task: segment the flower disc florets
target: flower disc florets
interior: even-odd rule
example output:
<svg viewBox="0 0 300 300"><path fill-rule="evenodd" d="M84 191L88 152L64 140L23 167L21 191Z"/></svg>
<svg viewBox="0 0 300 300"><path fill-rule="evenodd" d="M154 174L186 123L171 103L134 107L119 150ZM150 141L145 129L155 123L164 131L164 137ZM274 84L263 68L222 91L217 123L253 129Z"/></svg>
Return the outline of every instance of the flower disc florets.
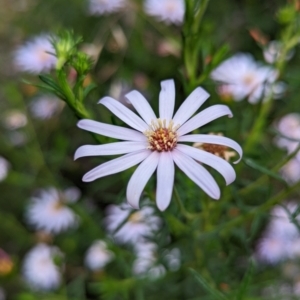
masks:
<svg viewBox="0 0 300 300"><path fill-rule="evenodd" d="M149 146L148 148L153 151L157 151L159 152L166 151L171 151L176 147L177 143L177 132L176 132L179 127L179 125L175 126L172 120L169 122L168 127L166 120L157 119L156 121L152 120L151 124L150 129L144 132L145 136L148 138Z"/></svg>

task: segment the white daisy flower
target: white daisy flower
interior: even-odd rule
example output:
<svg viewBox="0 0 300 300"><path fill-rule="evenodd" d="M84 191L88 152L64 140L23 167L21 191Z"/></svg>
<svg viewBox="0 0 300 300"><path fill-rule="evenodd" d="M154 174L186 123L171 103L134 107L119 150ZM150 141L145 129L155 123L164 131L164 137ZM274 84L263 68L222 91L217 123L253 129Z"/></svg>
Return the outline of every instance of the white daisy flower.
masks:
<svg viewBox="0 0 300 300"><path fill-rule="evenodd" d="M1 156L0 157L0 182L4 180L7 176L8 172L10 168L10 164L9 163L6 159Z"/></svg>
<svg viewBox="0 0 300 300"><path fill-rule="evenodd" d="M288 258L289 256L288 248L290 243L286 241L274 236L266 236L268 237L263 237L258 243L255 256L259 261L271 264L276 264Z"/></svg>
<svg viewBox="0 0 300 300"><path fill-rule="evenodd" d="M54 188L50 188L46 190L42 190L39 197L35 197L31 199L31 202L26 213L27 221L31 224L38 230L43 230L47 232L56 234L69 228L77 226L78 222L78 218L70 208L65 204L74 202L74 199L70 199L66 193L61 192Z"/></svg>
<svg viewBox="0 0 300 300"><path fill-rule="evenodd" d="M156 279L163 276L166 272L166 271L165 267L161 264L157 264L157 246L155 243L149 242L143 242L135 245L135 249L137 257L133 264L133 272L136 276L141 277L147 276L152 279Z"/></svg>
<svg viewBox="0 0 300 300"><path fill-rule="evenodd" d="M268 45L264 48L263 53L263 54L265 61L271 64L275 63L280 57L282 54L283 46L281 42L279 41L273 40L275 41L270 41ZM294 51L290 51L286 56L286 60L290 60L293 56L294 55Z"/></svg>
<svg viewBox="0 0 300 300"><path fill-rule="evenodd" d="M164 22L168 24L172 23L176 24L180 24L183 23L184 16L185 12L185 4L184 0L146 0L144 7L145 12L149 15L156 17L159 20Z"/></svg>
<svg viewBox="0 0 300 300"><path fill-rule="evenodd" d="M104 221L107 229L109 233L113 234L114 238L120 243L132 243L134 244L145 237L150 237L160 228L162 223L160 218L154 215L154 209L149 206L144 206L138 211L134 211L128 204L118 205L109 205L106 210L107 215Z"/></svg>
<svg viewBox="0 0 300 300"><path fill-rule="evenodd" d="M91 270L96 271L94 270L99 270L101 269L114 258L114 253L111 251L107 249L107 245L104 241L100 240L97 240L91 245L86 254L85 259L85 265Z"/></svg>
<svg viewBox="0 0 300 300"><path fill-rule="evenodd" d="M32 113L36 118L41 119L49 119L55 115L56 113L60 112L63 107L63 102L61 101L57 98L51 95L43 95L31 101L30 109Z"/></svg>
<svg viewBox="0 0 300 300"><path fill-rule="evenodd" d="M11 110L7 112L6 113L3 121L5 127L10 130L15 130L23 127L26 126L28 120L27 119L26 115L20 111L16 110Z"/></svg>
<svg viewBox="0 0 300 300"><path fill-rule="evenodd" d="M128 107L131 107L131 104L125 96L131 90L130 86L127 82L119 80L116 80L111 84L109 92L109 96L119 101L123 104Z"/></svg>
<svg viewBox="0 0 300 300"><path fill-rule="evenodd" d="M127 0L89 0L89 6L88 8L89 14L94 15L99 15L108 14L119 11L125 5L126 1Z"/></svg>
<svg viewBox="0 0 300 300"><path fill-rule="evenodd" d="M212 135L200 134L188 135L186 134L222 116L232 117L232 113L226 105L214 105L191 117L206 100L210 95L200 87L196 88L182 104L174 116L173 116L175 101L175 87L173 79L161 82L162 89L159 96L159 117L158 119L146 99L136 90L125 95L142 118L138 116L119 102L109 97L102 98L99 103L105 106L113 113L135 130L118 126L110 125L90 120L82 120L78 122L78 127L95 133L126 141L102 145L86 145L79 148L75 154L75 159L86 156L127 154L121 157L114 159L95 168L83 176L83 181L89 182L101 177L117 173L141 163L132 176L127 187L127 200L133 208L139 208L139 200L145 186L157 168L157 181L156 200L158 208L163 211L168 207L172 196L175 169L174 163L207 194L214 199L220 199L220 190L216 182L210 174L199 162L214 168L224 177L227 184L232 183L237 175L231 165L223 159L205 151L181 143L184 142L194 142L207 143L231 147L242 156L242 148L234 141L225 137Z"/></svg>
<svg viewBox="0 0 300 300"><path fill-rule="evenodd" d="M57 59L54 54L55 54L55 50L50 41L49 35L40 35L27 42L27 43L19 48L14 54L14 61L16 66L18 70L32 73L37 74L44 72L48 72L55 67Z"/></svg>
<svg viewBox="0 0 300 300"><path fill-rule="evenodd" d="M279 133L283 135L276 138L275 141L276 145L281 148L286 149L287 149L289 153L293 152L298 146L300 141L300 114L298 113L291 113L286 115L281 118L276 126L275 126Z"/></svg>
<svg viewBox="0 0 300 300"><path fill-rule="evenodd" d="M181 265L181 253L179 249L177 248L173 248L173 249L165 251L165 259L169 269L172 271L175 271L179 269Z"/></svg>
<svg viewBox="0 0 300 300"><path fill-rule="evenodd" d="M289 258L292 259L299 258L300 254L300 237L298 234L298 237L293 240L292 240L291 244L289 248Z"/></svg>
<svg viewBox="0 0 300 300"><path fill-rule="evenodd" d="M50 290L58 288L61 282L61 274L58 266L54 264L54 259L61 256L60 251L55 247L51 247L45 244L39 244L36 246L27 253L24 259L22 272L25 280L33 289L42 290Z"/></svg>
<svg viewBox="0 0 300 300"><path fill-rule="evenodd" d="M220 64L211 74L212 79L223 84L219 90L221 97L223 92L226 99L229 95L236 101L240 101L247 97L250 103L257 103L262 97L266 95L266 86L270 86L273 85L278 76L278 72L271 67L262 65L256 62L250 54L239 53ZM270 93L271 87L268 88L268 93Z"/></svg>
<svg viewBox="0 0 300 300"><path fill-rule="evenodd" d="M280 169L280 172L282 176L287 182L287 183L292 184L299 181L300 179L300 153L299 151L297 157L293 158Z"/></svg>
<svg viewBox="0 0 300 300"><path fill-rule="evenodd" d="M266 234L272 236L282 239L291 239L296 237L300 234L296 226L293 222L292 222L290 214L291 215L297 210L298 204L294 202L289 202L284 205L284 207L279 205L276 206L272 209L271 214L272 218L268 226ZM299 222L300 220L300 216L296 216L296 221Z"/></svg>

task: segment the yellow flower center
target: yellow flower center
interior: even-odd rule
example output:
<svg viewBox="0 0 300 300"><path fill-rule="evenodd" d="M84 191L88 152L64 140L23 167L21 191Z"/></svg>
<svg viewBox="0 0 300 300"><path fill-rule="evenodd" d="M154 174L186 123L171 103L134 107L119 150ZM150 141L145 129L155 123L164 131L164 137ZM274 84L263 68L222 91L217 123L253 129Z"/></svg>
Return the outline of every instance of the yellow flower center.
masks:
<svg viewBox="0 0 300 300"><path fill-rule="evenodd" d="M166 11L170 13L171 13L175 12L177 8L177 4L172 1L169 1L166 5Z"/></svg>
<svg viewBox="0 0 300 300"><path fill-rule="evenodd" d="M128 219L130 222L134 223L138 223L142 221L143 219L143 218L140 212L136 212L132 213Z"/></svg>
<svg viewBox="0 0 300 300"><path fill-rule="evenodd" d="M249 86L253 85L255 83L255 79L256 79L254 75L255 74L247 74L243 79L244 83Z"/></svg>
<svg viewBox="0 0 300 300"><path fill-rule="evenodd" d="M234 151L230 151L228 147L223 145L206 143L194 143L192 146L205 151L215 155L224 159L228 162L231 158L232 157L236 156L236 154ZM209 133L209 135L213 135L222 136L224 135L221 133Z"/></svg>
<svg viewBox="0 0 300 300"><path fill-rule="evenodd" d="M168 152L166 151L171 151L176 147L177 143L178 136L176 132L180 125L174 126L172 119L169 123L167 127L166 120L157 119L156 121L152 120L151 124L150 129L144 132L144 134L148 139L149 144L148 149L155 151L161 152L163 151Z"/></svg>
<svg viewBox="0 0 300 300"><path fill-rule="evenodd" d="M208 144L204 143L202 146L202 148L203 150L213 154L219 156L223 158L225 158L225 151L227 151L228 147L226 146L214 144Z"/></svg>
<svg viewBox="0 0 300 300"><path fill-rule="evenodd" d="M13 267L13 263L10 259L6 258L5 260L5 258L0 260L0 275L6 275L10 273L12 271Z"/></svg>
<svg viewBox="0 0 300 300"><path fill-rule="evenodd" d="M64 204L61 200L57 200L57 201L53 203L53 207L52 208L54 212L57 212L64 208L65 205Z"/></svg>
<svg viewBox="0 0 300 300"><path fill-rule="evenodd" d="M49 58L50 54L46 52L46 50L42 48L40 50L39 48L37 55L41 62L47 62L45 61L49 60Z"/></svg>

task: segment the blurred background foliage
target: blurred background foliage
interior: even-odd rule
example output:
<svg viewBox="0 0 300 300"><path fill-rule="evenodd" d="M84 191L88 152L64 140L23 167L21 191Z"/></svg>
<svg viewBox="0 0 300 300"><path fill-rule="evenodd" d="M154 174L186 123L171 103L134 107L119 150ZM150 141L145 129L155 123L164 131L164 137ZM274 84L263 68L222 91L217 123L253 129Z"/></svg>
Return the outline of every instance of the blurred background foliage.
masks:
<svg viewBox="0 0 300 300"><path fill-rule="evenodd" d="M186 211L199 212L201 217L189 221L174 199L165 213L157 212L163 219L164 225L155 238L160 250L176 247L180 249L182 264L180 269L156 280L138 279L132 276L131 269L134 257L130 247L110 245L117 258L101 273L92 274L83 267L84 253L93 240L106 237L103 221L105 207L111 203L122 203L125 198L125 188L133 169L89 183L82 183L81 178L84 173L107 159L102 157L86 158L73 162L74 151L81 145L95 143L91 136L76 127L77 118L66 105L60 113L47 120L35 119L30 110L31 101L42 92L32 85L25 84L23 79L35 83L39 82L37 76L17 72L13 65L13 51L31 37L43 33L56 33L63 29L71 29L84 40L83 47L88 47L95 52L95 65L86 80L97 85L84 102L96 119L107 123L122 124L103 107L96 104L102 96L115 93L121 101L124 93L133 89L141 91L150 101L156 112L161 79L174 78L176 83L176 108L186 98L190 90L185 72L182 56L182 32L180 26L167 26L146 15L142 9L142 1L131 0L129 5L119 13L102 16L88 16L86 0L65 1L61 0L44 1L34 0L0 0L0 131L1 135L0 154L9 161L10 169L6 179L0 183L0 246L13 260L13 271L0 277L0 284L9 299L25 300L44 299L203 299L300 299L296 295L283 296L277 291L293 282L282 272L286 265L269 266L257 265L251 259L258 239L267 223L269 207L256 214L249 215L250 211L287 187L286 183L267 172L284 158L285 152L276 148L273 142L275 134L271 126L277 119L290 112L299 112L300 76L300 58L298 48L279 79L288 83L285 97L275 102L267 118L267 124L261 140L251 152L245 154L245 160L236 166L237 178L235 185L225 187L223 180L217 173L212 173L222 188L222 196L219 202L212 201L179 171L176 175L176 186ZM25 254L39 239L34 230L26 224L24 216L28 202L37 189L46 188L50 185L62 190L72 185L81 189L82 196L80 201L71 205L81 220L78 228L52 237L52 243L58 246L65 255L64 282L61 288L52 293L41 293L28 289L20 274L22 260ZM275 0L235 0L229 1L215 0L210 2L202 21L198 37L201 41L201 49L198 53L199 64L197 72L205 73L207 59L212 57L222 48L224 53L220 55L222 60L237 52L251 52L258 61L263 61L263 50L249 32L258 29L269 40L280 40L283 32L285 15L277 12L293 1ZM262 105L250 105L246 101L225 103L233 110L234 118L217 120L201 129L205 133L220 131L243 146ZM27 118L27 124L19 129L11 130L6 128L4 121L8 113L15 110L24 112ZM211 95L204 107L221 102L214 83L206 75L201 84ZM146 196L153 200L155 193L155 179L152 178L145 191ZM240 191L262 176L266 178L254 189L246 193ZM298 188L291 196L299 201L300 193ZM227 230L221 230L223 225L231 223ZM250 217L235 222L245 215ZM300 261L293 261L299 267ZM252 163L246 164L248 158Z"/></svg>

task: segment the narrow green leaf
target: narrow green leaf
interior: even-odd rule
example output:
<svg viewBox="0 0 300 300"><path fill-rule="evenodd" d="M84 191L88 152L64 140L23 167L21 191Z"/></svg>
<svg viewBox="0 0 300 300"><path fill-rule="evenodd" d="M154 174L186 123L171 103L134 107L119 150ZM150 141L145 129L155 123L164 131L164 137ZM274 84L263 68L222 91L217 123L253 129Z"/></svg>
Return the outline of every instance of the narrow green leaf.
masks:
<svg viewBox="0 0 300 300"><path fill-rule="evenodd" d="M84 89L83 95L83 99L85 99L90 92L97 87L97 85L93 83L89 85Z"/></svg>
<svg viewBox="0 0 300 300"><path fill-rule="evenodd" d="M227 297L226 297L216 289L209 284L200 274L193 269L191 268L189 268L190 271L194 276L197 280L208 293L214 298L211 299L218 300L228 300Z"/></svg>
<svg viewBox="0 0 300 300"><path fill-rule="evenodd" d="M300 203L294 213L293 212L291 216L294 218L295 218L299 215L300 211Z"/></svg>
<svg viewBox="0 0 300 300"><path fill-rule="evenodd" d="M55 90L62 94L63 94L63 91L57 83L49 76L43 75L39 75L40 80L42 81L51 87Z"/></svg>
<svg viewBox="0 0 300 300"><path fill-rule="evenodd" d="M246 295L247 289L253 276L254 267L254 263L253 260L250 260L250 265L246 273L238 290L236 296L236 300L244 300Z"/></svg>
<svg viewBox="0 0 300 300"><path fill-rule="evenodd" d="M246 164L247 165L252 168L257 170L267 175L285 183L284 179L281 176L274 172L260 165L253 160L249 158L244 158L243 160Z"/></svg>
<svg viewBox="0 0 300 300"><path fill-rule="evenodd" d="M35 84L23 79L22 82L26 84L34 86L38 88L54 94L59 98L63 100L64 102L66 99L66 98L62 92L63 91L59 91L50 86L51 85L41 83L39 84Z"/></svg>

